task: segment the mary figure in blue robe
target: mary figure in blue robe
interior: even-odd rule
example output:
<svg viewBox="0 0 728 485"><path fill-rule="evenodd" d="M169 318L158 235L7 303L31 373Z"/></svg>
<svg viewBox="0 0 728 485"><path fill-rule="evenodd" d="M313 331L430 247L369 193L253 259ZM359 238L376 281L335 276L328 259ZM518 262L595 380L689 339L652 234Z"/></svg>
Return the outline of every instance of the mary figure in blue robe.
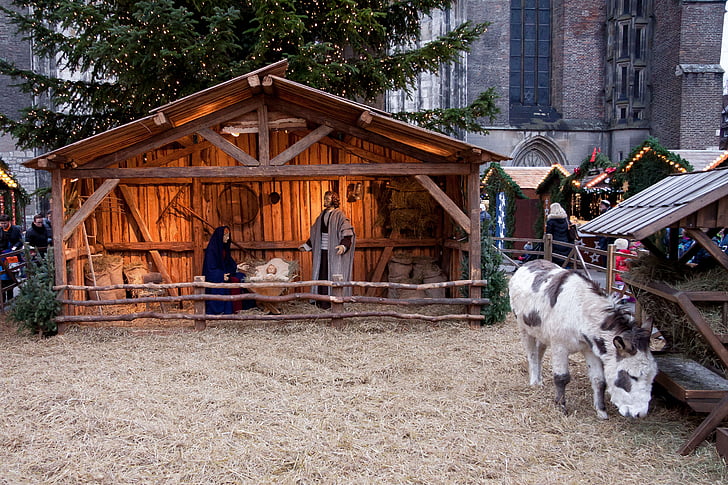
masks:
<svg viewBox="0 0 728 485"><path fill-rule="evenodd" d="M230 229L226 226L222 226L215 229L205 250L202 273L205 277L206 282L221 283L245 281L245 275L237 271L237 265L231 255L231 249ZM206 314L231 314L238 310L255 306L255 301L206 301ZM241 293L237 290L207 288L205 293L225 295Z"/></svg>

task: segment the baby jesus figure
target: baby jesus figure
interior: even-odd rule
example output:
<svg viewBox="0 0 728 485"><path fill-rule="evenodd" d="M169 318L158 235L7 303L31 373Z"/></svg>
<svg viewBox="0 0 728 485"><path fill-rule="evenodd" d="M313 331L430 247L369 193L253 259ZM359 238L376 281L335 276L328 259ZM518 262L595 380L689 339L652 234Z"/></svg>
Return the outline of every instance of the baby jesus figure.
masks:
<svg viewBox="0 0 728 485"><path fill-rule="evenodd" d="M249 281L253 282L258 281L258 282L265 281L289 281L289 264L280 258L274 258L267 262L255 267L255 274L250 277Z"/></svg>

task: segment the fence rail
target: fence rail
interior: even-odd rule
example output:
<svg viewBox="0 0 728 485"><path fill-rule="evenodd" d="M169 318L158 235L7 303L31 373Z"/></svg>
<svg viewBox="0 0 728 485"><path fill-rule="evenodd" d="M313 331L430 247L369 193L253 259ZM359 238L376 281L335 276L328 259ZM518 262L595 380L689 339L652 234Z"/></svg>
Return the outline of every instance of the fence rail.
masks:
<svg viewBox="0 0 728 485"><path fill-rule="evenodd" d="M351 281L347 282L322 280L314 281L244 283L208 283L201 277L196 277L194 282L171 284L131 284L100 286L89 286L71 285L54 286L54 290L59 292L59 301L71 310L55 319L58 324L89 322L130 321L140 318L195 320L195 329L204 329L208 320L332 320L333 325L341 325L344 318L379 317L390 317L402 319L416 319L434 322L446 320L466 320L472 323L481 321L485 318L478 312L481 306L491 304L488 298L416 298L408 299L344 295L344 288L377 288L405 290L453 289L487 286L487 280L466 280L421 284L384 283ZM273 304L297 300L328 302L331 306L330 311L325 313L275 314L256 314L246 313L215 315L205 313L205 301L237 301L252 300ZM351 311L344 308L344 304L371 304L404 306L445 305L466 306L469 312L435 316L416 313L404 313L397 311ZM160 295L104 300L73 299L67 296L69 292L102 292L111 290L140 290L156 292ZM101 314L97 315L77 314L76 307L96 307L100 309L111 306L141 304L159 303L161 311L148 311L119 314ZM194 303L194 313L186 313L179 311L172 313L164 310L164 304L178 304L187 301ZM330 286L332 295L324 295L307 292L282 292L312 286ZM250 290L239 294L207 294L205 289ZM266 289L278 289L283 291L278 295L256 293ZM182 294L181 289L192 289L192 294ZM165 292L173 293L169 296L161 296Z"/></svg>
<svg viewBox="0 0 728 485"><path fill-rule="evenodd" d="M518 255L527 254L555 262L563 267L567 267L579 270L590 280L599 282L607 292L621 298L630 298L634 296L628 285L621 284L617 277L625 272L616 269L616 255L632 259L636 259L638 255L622 253L618 253L613 244L609 245L607 251L579 244L572 244L554 240L549 233L541 239L504 237L502 238L494 237L495 245L508 261L516 267L522 264L518 259ZM505 244L498 244L499 241L506 242L518 242L536 244L542 244L543 250L504 248ZM564 247L570 249L566 256L554 252L554 247Z"/></svg>

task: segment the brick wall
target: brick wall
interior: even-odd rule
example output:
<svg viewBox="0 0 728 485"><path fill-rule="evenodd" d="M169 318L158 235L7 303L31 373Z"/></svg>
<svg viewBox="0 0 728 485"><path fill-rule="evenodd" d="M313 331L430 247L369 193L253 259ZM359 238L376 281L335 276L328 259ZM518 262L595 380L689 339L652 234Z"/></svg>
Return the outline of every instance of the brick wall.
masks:
<svg viewBox="0 0 728 485"><path fill-rule="evenodd" d="M475 23L490 22L488 30L473 46L472 50L468 57L467 65L468 103L472 102L476 96L490 87L494 86L499 97L495 102L500 111L494 124L498 126L508 125L509 99L508 87L509 83L509 64L510 46L509 42L510 30L510 1L496 0L466 1L466 18Z"/></svg>
<svg viewBox="0 0 728 485"><path fill-rule="evenodd" d="M29 193L34 192L38 186L38 178L43 179L43 183L48 184L43 175L23 166L22 162L34 157L35 151L18 149L13 138L7 135L0 135L0 157L8 166L22 187ZM30 44L15 35L15 26L10 24L6 15L0 12L0 51L3 57L23 69L29 69L32 65ZM31 105L32 97L21 92L11 85L16 82L5 76L0 76L0 110L5 114L17 118L20 109ZM39 209L34 201L26 210L26 221L16 221L21 225L25 225ZM11 7L11 0L0 0L0 4L6 7Z"/></svg>
<svg viewBox="0 0 728 485"><path fill-rule="evenodd" d="M19 37L15 35L15 26L10 24L6 15L0 12L0 52L2 52L2 57L14 63L19 67L23 69L29 69L31 65L31 55L30 46L27 41L22 41ZM2 108L2 112L12 117L16 117L19 110L29 105L32 99L29 95L21 93L17 88L12 87L13 82L8 76L0 76L0 105ZM6 7L10 7L11 2L8 0L0 0L0 4Z"/></svg>
<svg viewBox="0 0 728 485"><path fill-rule="evenodd" d="M715 132L720 128L722 104L722 73L688 73L680 76L682 91L682 112L680 113L679 148L684 149L704 149L710 147L717 147L719 143L719 136Z"/></svg>
<svg viewBox="0 0 728 485"><path fill-rule="evenodd" d="M604 98L606 42L605 21L607 3L603 0L555 0L553 4L553 62L552 81L553 105L565 119L604 119Z"/></svg>
<svg viewBox="0 0 728 485"><path fill-rule="evenodd" d="M682 0L682 24L680 30L681 34L680 57L680 63L719 64L720 60L722 41L723 14L725 9L725 2L720 0L697 0Z"/></svg>
<svg viewBox="0 0 728 485"><path fill-rule="evenodd" d="M715 132L720 126L722 79L718 73L712 72L683 74L677 71L679 65L716 65L720 62L723 16L725 5L723 1L655 0L655 30L653 42L652 83L653 108L652 115L652 132L664 146L673 149L702 149L719 145Z"/></svg>
<svg viewBox="0 0 728 485"><path fill-rule="evenodd" d="M651 74L652 86L652 134L658 138L663 146L670 148L679 148L679 138L681 103L681 84L675 74L676 67L679 62L680 46L680 30L682 22L682 12L678 1L672 0L654 0L654 11L655 18L652 48L652 70Z"/></svg>

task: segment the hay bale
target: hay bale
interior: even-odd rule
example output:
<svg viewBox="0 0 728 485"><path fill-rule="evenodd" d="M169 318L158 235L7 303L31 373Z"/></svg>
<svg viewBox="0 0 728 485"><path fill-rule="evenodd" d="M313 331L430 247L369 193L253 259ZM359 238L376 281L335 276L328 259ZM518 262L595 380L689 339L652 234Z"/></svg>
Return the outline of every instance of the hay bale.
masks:
<svg viewBox="0 0 728 485"><path fill-rule="evenodd" d="M143 277L148 271L146 264L139 262L123 266L123 273L126 280L130 284L143 284ZM131 291L133 297L138 297L140 291L139 289L135 289Z"/></svg>
<svg viewBox="0 0 728 485"><path fill-rule="evenodd" d="M644 310L652 319L653 325L658 328L666 340L671 351L679 352L707 367L711 367L725 373L727 370L720 360L678 305L648 292L637 290L635 296ZM653 256L649 255L633 260L628 275L635 280L648 283L659 281L681 291L728 291L728 272L721 267L712 268L707 270L689 269L676 270ZM723 324L721 304L708 302L696 302L695 305L712 330L718 334L728 334L728 328Z"/></svg>
<svg viewBox="0 0 728 485"><path fill-rule="evenodd" d="M103 254L99 255L92 255L93 261L93 272L90 264L86 262L85 284L88 286L102 286L119 285L124 283L123 276L123 258L119 256ZM89 299L94 300L106 300L123 299L126 295L123 289L116 290L94 291L89 291Z"/></svg>

